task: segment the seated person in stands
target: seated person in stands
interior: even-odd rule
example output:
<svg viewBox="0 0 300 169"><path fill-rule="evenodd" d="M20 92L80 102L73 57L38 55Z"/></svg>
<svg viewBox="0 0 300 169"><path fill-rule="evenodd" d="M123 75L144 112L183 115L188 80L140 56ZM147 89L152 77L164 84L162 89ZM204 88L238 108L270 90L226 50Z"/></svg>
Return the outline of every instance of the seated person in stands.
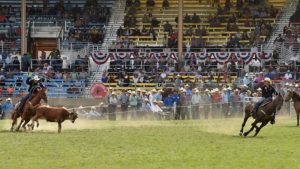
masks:
<svg viewBox="0 0 300 169"><path fill-rule="evenodd" d="M164 26L164 32L168 32L168 33L172 32L172 26L169 22L168 20L164 25L163 28Z"/></svg>
<svg viewBox="0 0 300 169"><path fill-rule="evenodd" d="M117 35L119 36L123 36L124 35L124 31L122 27L120 26L117 31Z"/></svg>
<svg viewBox="0 0 300 169"><path fill-rule="evenodd" d="M130 79L128 75L125 75L124 79L123 80L123 87L129 87L130 85Z"/></svg>
<svg viewBox="0 0 300 169"><path fill-rule="evenodd" d="M201 22L200 17L198 15L197 16L195 12L192 17L192 23L197 23Z"/></svg>
<svg viewBox="0 0 300 169"><path fill-rule="evenodd" d="M62 73L58 71L57 71L54 76L54 79L62 79L63 77Z"/></svg>
<svg viewBox="0 0 300 169"><path fill-rule="evenodd" d="M71 77L70 73L65 71L63 74L63 78L65 82L70 82L71 81Z"/></svg>
<svg viewBox="0 0 300 169"><path fill-rule="evenodd" d="M140 0L135 0L134 5L136 7L140 7Z"/></svg>
<svg viewBox="0 0 300 169"><path fill-rule="evenodd" d="M169 7L169 3L168 0L163 0L162 7L164 8L168 8Z"/></svg>
<svg viewBox="0 0 300 169"><path fill-rule="evenodd" d="M140 36L141 34L140 29L139 31L138 27L135 27L134 31L133 29L133 36Z"/></svg>
<svg viewBox="0 0 300 169"><path fill-rule="evenodd" d="M143 17L143 23L149 23L150 21L150 20L149 16L145 13Z"/></svg>
<svg viewBox="0 0 300 169"><path fill-rule="evenodd" d="M133 3L132 0L126 0L126 6L128 7L132 6Z"/></svg>
<svg viewBox="0 0 300 169"><path fill-rule="evenodd" d="M17 81L16 79L16 86L18 87L22 86L22 83L23 81L21 77L18 77Z"/></svg>
<svg viewBox="0 0 300 169"><path fill-rule="evenodd" d="M193 27L191 26L186 30L184 35L187 36L192 36L193 34Z"/></svg>
<svg viewBox="0 0 300 169"><path fill-rule="evenodd" d="M136 8L132 6L131 6L128 11L127 14L131 15L135 15L136 13Z"/></svg>
<svg viewBox="0 0 300 169"><path fill-rule="evenodd" d="M83 62L80 55L77 55L77 59L75 61L75 66L79 66L83 64Z"/></svg>
<svg viewBox="0 0 300 169"><path fill-rule="evenodd" d="M277 38L276 36L276 40L275 38L274 42L284 42L285 41L284 38L283 39L280 33Z"/></svg>
<svg viewBox="0 0 300 169"><path fill-rule="evenodd" d="M160 22L161 21L158 21L156 17L153 17L152 22L151 20L151 25L154 27L158 27Z"/></svg>
<svg viewBox="0 0 300 169"><path fill-rule="evenodd" d="M146 29L144 25L141 31L141 35L144 36L148 36L149 34L149 33Z"/></svg>
<svg viewBox="0 0 300 169"><path fill-rule="evenodd" d="M107 83L109 79L108 74L109 73L104 72L101 78L101 82L103 83Z"/></svg>
<svg viewBox="0 0 300 169"><path fill-rule="evenodd" d="M124 33L125 36L131 36L133 34L132 30L129 29L129 27L127 27Z"/></svg>
<svg viewBox="0 0 300 169"><path fill-rule="evenodd" d="M191 21L191 19L189 15L188 14L187 12L186 14L183 21L185 22L183 23L190 23Z"/></svg>
<svg viewBox="0 0 300 169"><path fill-rule="evenodd" d="M82 70L79 74L79 78L80 80L84 80L87 79L88 74L83 68Z"/></svg>
<svg viewBox="0 0 300 169"><path fill-rule="evenodd" d="M76 73L74 69L71 73L71 81L77 81L78 79L78 74L77 71Z"/></svg>
<svg viewBox="0 0 300 169"><path fill-rule="evenodd" d="M146 5L148 7L154 7L155 3L155 1L153 0L147 0Z"/></svg>

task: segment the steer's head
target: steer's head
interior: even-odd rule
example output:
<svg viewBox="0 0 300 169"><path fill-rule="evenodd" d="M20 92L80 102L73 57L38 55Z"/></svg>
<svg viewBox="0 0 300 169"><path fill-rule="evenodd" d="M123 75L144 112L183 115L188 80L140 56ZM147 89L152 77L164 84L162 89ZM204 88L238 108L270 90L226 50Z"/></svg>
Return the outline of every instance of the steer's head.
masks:
<svg viewBox="0 0 300 169"><path fill-rule="evenodd" d="M69 118L70 119L73 124L78 117L78 114L76 113L74 109L72 109L74 110L70 113Z"/></svg>

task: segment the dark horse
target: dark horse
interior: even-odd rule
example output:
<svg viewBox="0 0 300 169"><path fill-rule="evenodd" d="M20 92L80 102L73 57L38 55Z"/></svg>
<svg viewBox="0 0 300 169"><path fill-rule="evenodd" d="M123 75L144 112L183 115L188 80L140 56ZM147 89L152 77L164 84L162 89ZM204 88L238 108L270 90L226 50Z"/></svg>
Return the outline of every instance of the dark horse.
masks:
<svg viewBox="0 0 300 169"><path fill-rule="evenodd" d="M17 131L19 130L22 124L24 122L23 126L22 126L25 130L26 129L26 125L30 120L33 116L32 112L30 111L29 110L29 105L28 103L29 101L34 105L40 104L40 101L43 99L47 104L47 97L46 92L47 94L47 89L45 88L37 88L36 91L36 93L31 96L31 98L27 101L26 102L23 108L23 110L21 114L19 114L15 108L12 113L12 121L13 119L12 125L10 130L13 131L14 127L17 122L17 120L20 116L22 119L18 126L16 130Z"/></svg>
<svg viewBox="0 0 300 169"><path fill-rule="evenodd" d="M287 95L285 99L286 103L288 100L289 102L291 98L294 103L294 107L297 115L297 126L299 126L299 122L300 110L300 96L294 91L288 90Z"/></svg>
<svg viewBox="0 0 300 169"><path fill-rule="evenodd" d="M280 94L278 94L274 100L266 104L261 105L257 111L256 116L253 116L251 113L253 106L252 104L248 104L245 108L245 115L243 123L240 131L240 135L247 136L255 127L256 131L254 137L257 136L257 135L261 129L262 128L270 121L274 118L275 118L276 111L278 111L280 110L282 105L283 105L283 96ZM243 129L249 117L251 117L251 116L256 120L251 124L252 126L249 131L243 133ZM262 124L258 127L257 124L260 123Z"/></svg>

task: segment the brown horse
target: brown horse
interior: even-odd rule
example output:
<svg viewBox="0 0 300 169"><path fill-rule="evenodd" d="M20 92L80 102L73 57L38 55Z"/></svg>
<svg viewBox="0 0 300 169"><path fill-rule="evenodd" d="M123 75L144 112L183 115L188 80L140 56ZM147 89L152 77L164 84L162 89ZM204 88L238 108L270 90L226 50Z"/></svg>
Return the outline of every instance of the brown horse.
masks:
<svg viewBox="0 0 300 169"><path fill-rule="evenodd" d="M291 98L294 103L294 107L297 115L297 126L299 126L299 122L300 110L300 96L294 91L288 90L287 95L285 99L286 102L290 101Z"/></svg>
<svg viewBox="0 0 300 169"><path fill-rule="evenodd" d="M57 122L58 124L58 133L62 132L61 131L61 125L64 121L68 119L69 119L73 124L78 117L78 116L74 109L72 110L74 111L70 112L66 109L62 107L58 107L42 106L37 105L35 106L31 106L33 105L29 102L30 111L33 111L35 115L32 118L32 124L28 126L31 126L32 130L34 129L34 122L37 122L37 128L39 125L38 119L42 118L46 120L48 122Z"/></svg>
<svg viewBox="0 0 300 169"><path fill-rule="evenodd" d="M282 105L283 105L283 100L284 100L281 94L278 94L274 100L266 104L264 104L258 108L256 115L257 116L253 116L253 114L251 114L252 108L253 110L253 106L254 105L250 104L245 107L245 115L240 132L240 135L247 136L255 127L256 129L256 131L254 137L257 136L257 135L261 129L262 128L270 121L274 118L275 118L276 112L280 110ZM248 131L244 133L243 130L244 127L249 117L251 117L251 116L256 120L251 124L252 126L249 131ZM262 124L258 127L257 124L260 123Z"/></svg>
<svg viewBox="0 0 300 169"><path fill-rule="evenodd" d="M12 125L10 130L13 131L14 127L14 126L17 122L17 120L20 116L22 120L20 122L16 130L16 131L20 131L19 130L23 122L23 126L24 130L26 129L26 125L30 120L34 114L33 115L31 111L29 111L29 107L28 102L30 101L34 105L40 104L40 101L43 99L47 104L47 97L46 92L47 94L47 89L45 88L37 88L37 90L36 94L35 94L27 101L26 102L23 108L23 111L20 115L15 108L12 114L12 121L13 119Z"/></svg>

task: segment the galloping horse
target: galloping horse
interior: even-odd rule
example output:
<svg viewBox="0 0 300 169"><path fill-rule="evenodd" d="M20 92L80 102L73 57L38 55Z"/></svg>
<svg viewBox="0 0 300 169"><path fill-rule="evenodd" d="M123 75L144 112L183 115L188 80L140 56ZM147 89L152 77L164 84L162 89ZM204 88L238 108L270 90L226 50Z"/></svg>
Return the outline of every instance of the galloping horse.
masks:
<svg viewBox="0 0 300 169"><path fill-rule="evenodd" d="M261 129L262 128L270 121L274 118L275 118L276 111L278 111L280 110L282 105L283 105L283 96L280 94L278 94L274 100L266 104L264 104L258 108L256 115L257 116L253 116L251 113L253 106L252 104L247 105L245 108L245 115L240 132L240 135L247 136L255 127L256 129L256 131L254 137L257 136L257 135ZM249 117L251 117L251 116L256 120L251 124L252 126L250 130L244 133L243 134L243 129ZM257 126L258 123L261 123L260 127Z"/></svg>
<svg viewBox="0 0 300 169"><path fill-rule="evenodd" d="M42 88L38 87L40 88L36 88L37 93L33 94L32 98L27 101L26 102L23 108L23 110L21 114L19 114L16 108L14 110L12 114L12 121L13 119L12 125L10 130L13 131L14 127L17 122L17 120L20 116L22 119L18 126L16 130L17 131L19 130L22 124L24 122L23 126L22 126L25 130L26 129L26 125L30 120L33 115L31 111L29 111L29 107L28 102L29 101L34 105L40 104L40 101L43 99L47 104L47 97L46 92L47 94L47 90L46 88Z"/></svg>
<svg viewBox="0 0 300 169"><path fill-rule="evenodd" d="M289 102L291 98L294 103L294 107L297 115L297 126L299 126L300 110L300 96L294 91L288 90L287 95L285 99L286 103L288 100Z"/></svg>

